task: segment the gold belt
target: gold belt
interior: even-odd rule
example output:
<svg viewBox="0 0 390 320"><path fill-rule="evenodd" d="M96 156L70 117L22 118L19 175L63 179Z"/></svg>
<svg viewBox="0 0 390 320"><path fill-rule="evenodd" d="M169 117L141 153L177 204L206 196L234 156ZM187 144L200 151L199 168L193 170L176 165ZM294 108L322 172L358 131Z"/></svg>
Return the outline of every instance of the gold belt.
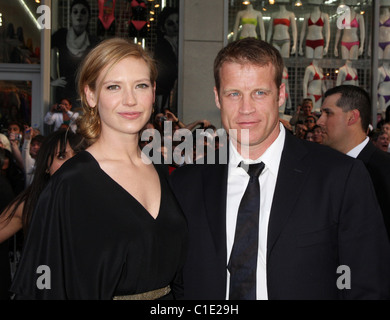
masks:
<svg viewBox="0 0 390 320"><path fill-rule="evenodd" d="M166 287L143 293L131 295L115 296L114 295L113 300L155 300L160 298L170 293L171 289L169 285Z"/></svg>

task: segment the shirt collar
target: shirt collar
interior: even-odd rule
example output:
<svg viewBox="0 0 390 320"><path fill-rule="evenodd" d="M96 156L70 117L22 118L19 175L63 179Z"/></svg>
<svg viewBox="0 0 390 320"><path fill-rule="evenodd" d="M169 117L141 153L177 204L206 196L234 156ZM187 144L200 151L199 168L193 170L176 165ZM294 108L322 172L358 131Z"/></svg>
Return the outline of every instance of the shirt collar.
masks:
<svg viewBox="0 0 390 320"><path fill-rule="evenodd" d="M265 165L265 169L270 170L276 177L278 172L281 156L283 150L286 133L285 129L283 124L279 123L280 127L280 132L278 136L275 140L265 152L259 158L254 160L248 159L244 159L238 152L233 143L229 139L229 170L237 168L241 161L250 164L263 162Z"/></svg>
<svg viewBox="0 0 390 320"><path fill-rule="evenodd" d="M354 158L357 158L360 153L368 143L369 142L369 138L367 136L366 139L361 143L348 152L347 155Z"/></svg>

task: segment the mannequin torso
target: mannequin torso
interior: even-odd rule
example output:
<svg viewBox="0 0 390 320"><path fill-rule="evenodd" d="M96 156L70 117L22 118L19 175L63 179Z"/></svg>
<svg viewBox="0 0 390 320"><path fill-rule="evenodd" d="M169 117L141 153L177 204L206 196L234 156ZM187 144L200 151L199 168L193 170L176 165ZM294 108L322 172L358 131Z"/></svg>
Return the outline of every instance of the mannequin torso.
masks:
<svg viewBox="0 0 390 320"><path fill-rule="evenodd" d="M319 5L314 5L310 13L305 15L305 20L303 24L301 32L300 41L299 54L303 56L303 42L306 36L305 48L306 46L306 57L309 58L320 59L327 54L329 46L330 34L330 29L329 18L328 14L321 12Z"/></svg>
<svg viewBox="0 0 390 320"><path fill-rule="evenodd" d="M349 59L356 60L363 53L365 40L365 28L364 19L362 15L358 13L351 9L349 21L343 21L343 26L346 27L342 30L337 27L334 53L337 58L339 54L338 49L338 44L341 37L341 47L342 59Z"/></svg>
<svg viewBox="0 0 390 320"><path fill-rule="evenodd" d="M383 113L387 110L386 109L390 104L390 66L389 62L384 62L382 66L378 68L378 93L379 111Z"/></svg>
<svg viewBox="0 0 390 320"><path fill-rule="evenodd" d="M259 11L255 10L251 4L247 6L246 10L239 11L237 15L235 23L234 30L233 40L236 40L239 33L241 38L251 37L258 38L257 29L258 27L260 31L260 39L265 40L265 31L262 13ZM240 32L239 28L240 23L242 27Z"/></svg>
<svg viewBox="0 0 390 320"><path fill-rule="evenodd" d="M279 107L279 111L280 117L284 117L283 116L285 112L286 108L290 110L291 110L291 100L289 87L289 83L288 79L289 79L288 71L287 67L284 67L282 81L285 85L285 103L281 106Z"/></svg>
<svg viewBox="0 0 390 320"><path fill-rule="evenodd" d="M320 108L322 104L322 95L326 90L325 86L323 70L318 65L318 60L313 60L311 64L305 69L305 73L303 83L303 98L312 98L314 107L312 111L316 113L320 112Z"/></svg>
<svg viewBox="0 0 390 320"><path fill-rule="evenodd" d="M379 33L378 37L379 47L379 59L390 59L390 12L389 7L381 7L381 10L379 20Z"/></svg>
<svg viewBox="0 0 390 320"><path fill-rule="evenodd" d="M285 5L279 5L279 11L273 14L271 17L270 23L268 28L267 39L268 42L273 44L281 53L282 57L288 58L290 55L290 44L291 44L289 31L291 26L292 39L292 43L291 54L295 54L296 50L297 40L297 27L294 13L287 10Z"/></svg>
<svg viewBox="0 0 390 320"><path fill-rule="evenodd" d="M354 85L358 86L359 84L358 78L357 71L352 65L352 61L351 60L347 60L344 66L341 67L338 74L336 84L337 86L342 85Z"/></svg>

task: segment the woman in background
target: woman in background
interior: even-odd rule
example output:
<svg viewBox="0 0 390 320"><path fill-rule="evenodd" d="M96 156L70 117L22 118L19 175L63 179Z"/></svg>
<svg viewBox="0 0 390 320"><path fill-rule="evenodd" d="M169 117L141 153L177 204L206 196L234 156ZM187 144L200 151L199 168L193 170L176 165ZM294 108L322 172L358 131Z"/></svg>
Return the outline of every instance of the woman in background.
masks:
<svg viewBox="0 0 390 320"><path fill-rule="evenodd" d="M41 193L51 177L65 161L69 159L82 150L86 149L86 141L79 135L77 135L68 130L58 130L45 137L40 150L36 159L34 177L31 184L10 203L0 215L0 243L4 242L23 228L25 236L27 234L28 226L32 216L36 204Z"/></svg>

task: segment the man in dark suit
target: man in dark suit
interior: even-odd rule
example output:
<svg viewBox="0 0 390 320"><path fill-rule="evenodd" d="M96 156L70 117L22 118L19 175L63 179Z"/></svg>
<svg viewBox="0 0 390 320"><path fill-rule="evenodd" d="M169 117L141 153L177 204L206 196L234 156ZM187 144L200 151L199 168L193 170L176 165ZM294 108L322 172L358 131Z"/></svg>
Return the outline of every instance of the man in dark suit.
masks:
<svg viewBox="0 0 390 320"><path fill-rule="evenodd" d="M241 207L240 200L248 183L257 183L247 176L245 165L262 162L265 166L258 179L260 186L260 215L258 222L247 226L246 233L251 234L252 229L258 227L258 241L256 247L257 264L247 267L247 273L255 274L255 279L245 280L245 286L250 288L255 281L255 299L388 299L390 295L389 275L390 269L390 248L380 210L369 174L362 163L327 147L298 139L285 130L278 120L278 111L285 99L285 87L282 83L283 61L278 51L268 43L249 37L229 44L218 53L214 65L216 106L220 109L223 126L229 135L227 162L217 160L215 164L187 165L176 170L171 176L173 189L187 218L189 229L189 245L187 262L184 269L184 299L211 299L220 300L236 296L237 274L242 274L240 270L231 268L232 251L236 252L236 240Z"/></svg>
<svg viewBox="0 0 390 320"><path fill-rule="evenodd" d="M367 135L372 117L372 112L370 100L368 93L363 89L359 87L350 85L341 85L328 90L325 94L325 98L321 109L322 114L317 124L321 126L323 138L323 144L331 147L354 158L359 159L363 161L371 177L379 204L381 208L388 234L390 239L390 155L374 146Z"/></svg>

